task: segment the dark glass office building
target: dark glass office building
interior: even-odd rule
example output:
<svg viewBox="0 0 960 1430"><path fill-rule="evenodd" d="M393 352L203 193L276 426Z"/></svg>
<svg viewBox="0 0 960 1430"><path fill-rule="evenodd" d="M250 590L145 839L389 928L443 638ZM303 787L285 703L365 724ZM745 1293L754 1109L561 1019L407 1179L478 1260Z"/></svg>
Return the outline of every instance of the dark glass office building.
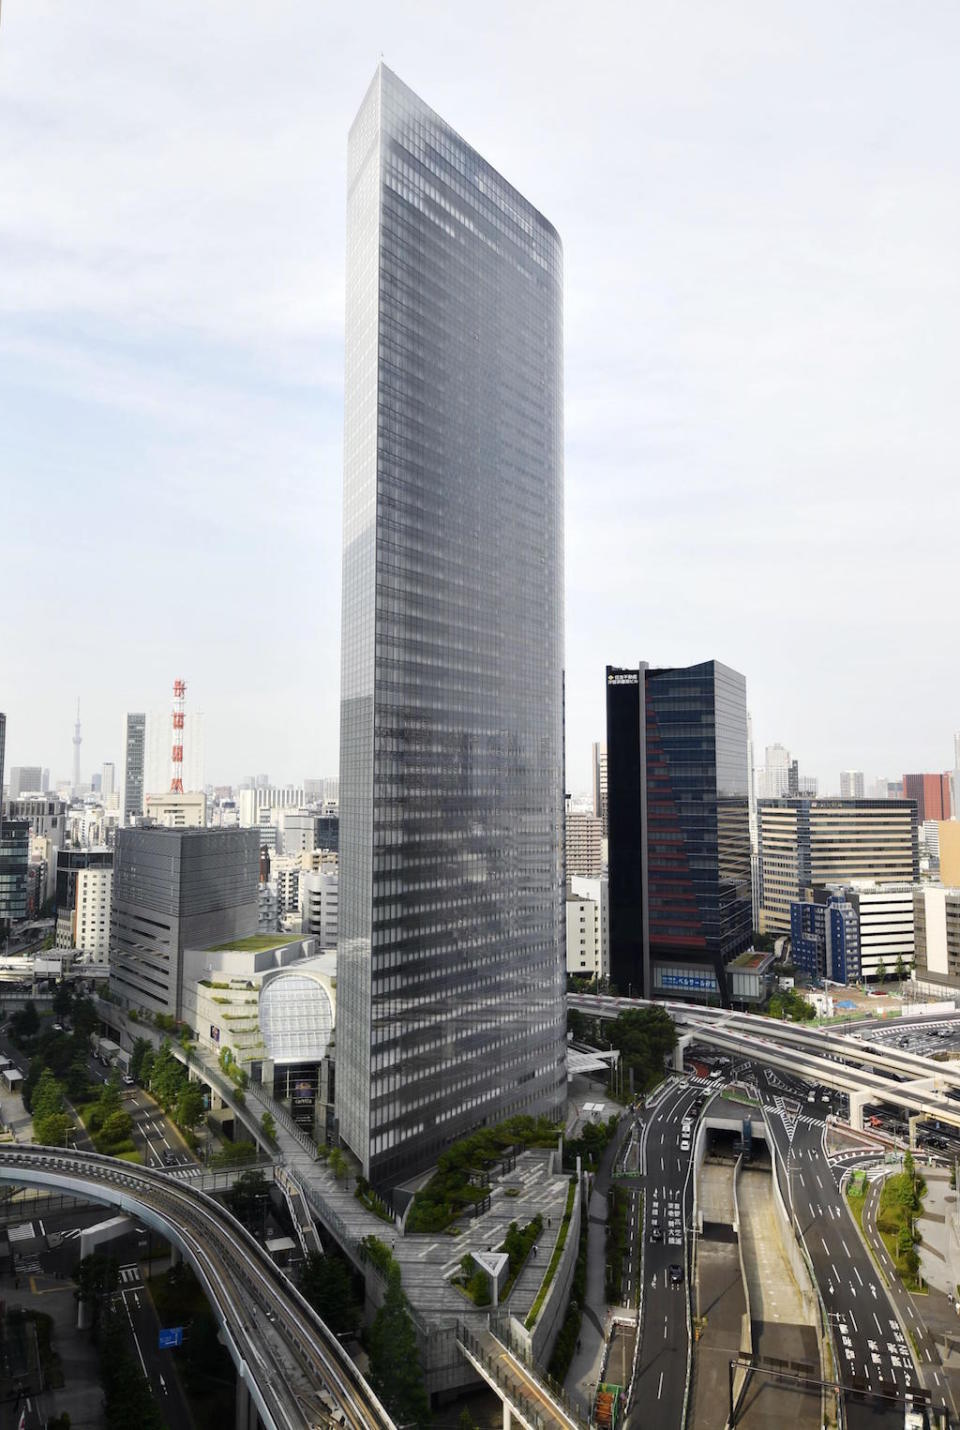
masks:
<svg viewBox="0 0 960 1430"><path fill-rule="evenodd" d="M151 826L116 830L110 940L110 987L126 1006L180 1017L182 1013L182 955L185 948L202 948L258 933L259 835L257 829L177 829Z"/></svg>
<svg viewBox="0 0 960 1430"><path fill-rule="evenodd" d="M752 923L748 805L746 688L743 676L714 660L686 668L607 668L607 752L611 979L620 993L658 997L689 997L705 1001L727 1001L724 965L750 944Z"/></svg>
<svg viewBox="0 0 960 1430"><path fill-rule="evenodd" d="M6 938L11 923L26 918L28 913L28 874L30 839L30 827L27 821L7 819L0 826L0 938Z"/></svg>
<svg viewBox="0 0 960 1430"><path fill-rule="evenodd" d="M382 64L351 128L348 157L344 538L340 805L340 901L336 1105L340 1134L372 1181L386 1187L430 1164L444 1147L469 1130L519 1112L560 1116L566 1098L563 891L563 600L561 244L551 224Z"/></svg>
<svg viewBox="0 0 960 1430"><path fill-rule="evenodd" d="M126 826L144 813L144 786L146 715L142 712L131 712L125 716L123 738L124 758L121 797L121 825Z"/></svg>

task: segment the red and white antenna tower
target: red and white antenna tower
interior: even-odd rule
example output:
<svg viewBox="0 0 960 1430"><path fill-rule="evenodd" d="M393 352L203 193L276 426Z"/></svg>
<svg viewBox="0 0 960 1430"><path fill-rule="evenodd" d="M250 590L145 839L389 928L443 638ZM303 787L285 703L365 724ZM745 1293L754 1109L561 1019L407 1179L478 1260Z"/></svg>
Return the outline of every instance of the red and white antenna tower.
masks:
<svg viewBox="0 0 960 1430"><path fill-rule="evenodd" d="M172 779L170 788L171 792L183 793L183 752L184 708L186 685L183 679L175 679L173 687L173 698L172 720L173 740L171 758Z"/></svg>

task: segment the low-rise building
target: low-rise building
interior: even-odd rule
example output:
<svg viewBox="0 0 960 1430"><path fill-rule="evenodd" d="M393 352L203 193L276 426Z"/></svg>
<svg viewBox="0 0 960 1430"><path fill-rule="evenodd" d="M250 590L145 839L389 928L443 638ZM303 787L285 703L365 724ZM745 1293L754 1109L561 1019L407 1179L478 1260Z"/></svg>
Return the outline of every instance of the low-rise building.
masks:
<svg viewBox="0 0 960 1430"><path fill-rule="evenodd" d="M947 887L943 885L926 884L915 887L913 892L915 927L916 976L919 982L932 981L950 984L955 988L960 987L960 887Z"/></svg>
<svg viewBox="0 0 960 1430"><path fill-rule="evenodd" d="M148 819L163 827L179 829L188 828L204 828L206 824L206 795L202 792L176 792L170 791L162 794L147 794L145 798L145 811Z"/></svg>
<svg viewBox="0 0 960 1430"><path fill-rule="evenodd" d="M858 911L841 890L819 889L819 900L795 901L791 907L791 937L794 966L814 980L828 979L840 983L855 982L860 976L860 924Z"/></svg>
<svg viewBox="0 0 960 1430"><path fill-rule="evenodd" d="M301 933L316 939L318 948L325 950L336 949L338 930L339 877L337 872L303 872L300 882Z"/></svg>
<svg viewBox="0 0 960 1430"><path fill-rule="evenodd" d="M317 954L314 939L257 936L212 949L188 949L184 951L183 1017L195 1030L200 1046L217 1055L223 1066L236 1068L288 1106L295 1120L323 1141L332 1114L334 1033L336 1004L336 954Z"/></svg>
<svg viewBox="0 0 960 1430"><path fill-rule="evenodd" d="M569 890L566 907L567 941L567 973L604 979L609 977L609 902L608 881L606 877L573 876L568 880Z"/></svg>

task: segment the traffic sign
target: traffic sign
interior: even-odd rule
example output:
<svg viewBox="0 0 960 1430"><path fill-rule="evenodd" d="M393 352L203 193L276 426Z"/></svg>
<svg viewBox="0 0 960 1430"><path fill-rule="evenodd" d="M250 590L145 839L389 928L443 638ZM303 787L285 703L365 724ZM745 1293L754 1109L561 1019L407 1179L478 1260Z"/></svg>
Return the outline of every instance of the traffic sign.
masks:
<svg viewBox="0 0 960 1430"><path fill-rule="evenodd" d="M160 1329L158 1341L158 1349L166 1349L181 1346L183 1343L183 1326L174 1328Z"/></svg>

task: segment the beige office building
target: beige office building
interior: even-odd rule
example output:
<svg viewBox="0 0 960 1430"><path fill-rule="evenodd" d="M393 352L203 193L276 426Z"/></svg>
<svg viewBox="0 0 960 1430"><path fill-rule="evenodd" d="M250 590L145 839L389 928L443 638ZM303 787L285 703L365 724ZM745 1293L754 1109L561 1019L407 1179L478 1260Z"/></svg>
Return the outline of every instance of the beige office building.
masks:
<svg viewBox="0 0 960 1430"><path fill-rule="evenodd" d="M926 884L914 888L914 913L917 980L922 983L928 976L932 981L951 980L956 984L960 981L960 888Z"/></svg>
<svg viewBox="0 0 960 1430"><path fill-rule="evenodd" d="M938 821L937 827L940 883L945 887L953 889L960 888L960 820Z"/></svg>
<svg viewBox="0 0 960 1430"><path fill-rule="evenodd" d="M566 813L566 876L582 876L596 878L602 875L602 820L594 814L573 810Z"/></svg>
<svg viewBox="0 0 960 1430"><path fill-rule="evenodd" d="M758 802L758 831L760 874L760 932L785 933L790 932L790 905L815 885L849 884L860 880L888 884L915 883L919 878L919 866L916 804L910 800L777 799Z"/></svg>

